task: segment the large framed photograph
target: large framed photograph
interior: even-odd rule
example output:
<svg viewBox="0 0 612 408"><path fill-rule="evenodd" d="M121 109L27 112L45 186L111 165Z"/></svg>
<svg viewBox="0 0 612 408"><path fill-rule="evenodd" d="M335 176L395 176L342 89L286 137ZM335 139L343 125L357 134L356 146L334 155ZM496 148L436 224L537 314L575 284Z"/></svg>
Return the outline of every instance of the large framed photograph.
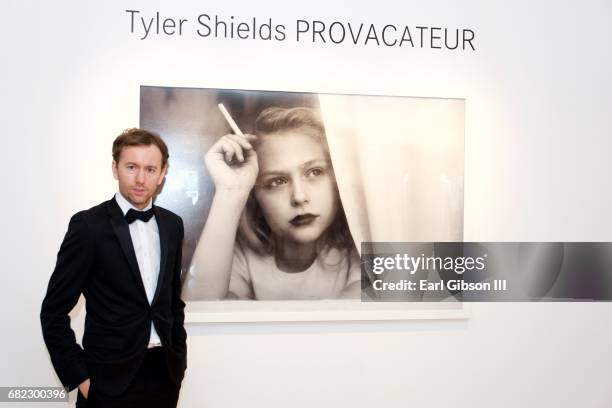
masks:
<svg viewBox="0 0 612 408"><path fill-rule="evenodd" d="M360 260L361 242L408 242L463 241L464 99L325 94L291 92L142 86L140 90L140 126L162 134L170 149L170 167L156 204L176 212L184 219L185 239L183 250L183 293L187 303L187 321L254 321L351 320L466 317L465 307L451 297L449 302L361 302L361 292L368 284L362 277Z"/></svg>

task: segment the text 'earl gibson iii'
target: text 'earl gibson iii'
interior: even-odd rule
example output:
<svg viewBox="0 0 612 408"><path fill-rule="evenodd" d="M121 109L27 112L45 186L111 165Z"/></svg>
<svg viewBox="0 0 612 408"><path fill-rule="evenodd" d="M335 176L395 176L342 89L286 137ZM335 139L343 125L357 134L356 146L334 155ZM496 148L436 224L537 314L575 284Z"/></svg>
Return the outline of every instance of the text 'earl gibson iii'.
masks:
<svg viewBox="0 0 612 408"><path fill-rule="evenodd" d="M507 281L504 279L496 279L491 282L466 282L463 280L452 280L433 282L423 279L416 281L403 279L396 282L385 282L381 280L375 280L373 283L374 290L381 291L442 291L446 290L453 291L477 291L481 292L494 291L507 291Z"/></svg>

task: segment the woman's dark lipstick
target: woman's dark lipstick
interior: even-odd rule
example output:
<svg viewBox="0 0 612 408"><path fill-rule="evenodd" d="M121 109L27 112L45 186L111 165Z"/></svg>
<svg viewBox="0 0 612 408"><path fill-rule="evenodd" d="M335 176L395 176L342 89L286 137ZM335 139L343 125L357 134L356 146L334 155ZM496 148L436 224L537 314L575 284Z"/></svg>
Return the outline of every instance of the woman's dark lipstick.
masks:
<svg viewBox="0 0 612 408"><path fill-rule="evenodd" d="M291 220L290 221L291 224L296 227L308 225L314 221L318 216L313 214L302 214L295 217Z"/></svg>

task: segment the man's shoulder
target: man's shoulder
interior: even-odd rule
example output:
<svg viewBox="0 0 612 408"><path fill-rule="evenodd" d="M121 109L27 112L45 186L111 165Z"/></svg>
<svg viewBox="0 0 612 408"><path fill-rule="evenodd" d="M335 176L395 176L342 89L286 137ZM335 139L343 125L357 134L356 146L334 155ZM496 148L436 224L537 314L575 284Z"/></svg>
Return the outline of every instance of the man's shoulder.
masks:
<svg viewBox="0 0 612 408"><path fill-rule="evenodd" d="M155 205L155 208L159 211L160 215L167 219L174 221L172 222L181 223L182 225L182 219L180 216L173 212L169 210L159 206Z"/></svg>
<svg viewBox="0 0 612 408"><path fill-rule="evenodd" d="M83 210L79 211L72 216L70 220L79 220L89 222L93 222L97 220L108 218L109 214L109 206L112 205L112 199L103 202L88 209Z"/></svg>
<svg viewBox="0 0 612 408"><path fill-rule="evenodd" d="M96 216L108 214L108 209L109 205L111 205L114 199L110 199L102 202L94 206L84 210L78 212L77 214L81 214L85 216Z"/></svg>

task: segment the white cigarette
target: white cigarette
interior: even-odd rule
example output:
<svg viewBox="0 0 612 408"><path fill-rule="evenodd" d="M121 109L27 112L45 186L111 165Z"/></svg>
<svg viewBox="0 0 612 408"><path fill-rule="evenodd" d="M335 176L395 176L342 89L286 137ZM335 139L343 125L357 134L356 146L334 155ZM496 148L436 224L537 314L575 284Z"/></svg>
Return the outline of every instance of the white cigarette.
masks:
<svg viewBox="0 0 612 408"><path fill-rule="evenodd" d="M226 120L234 132L236 134L244 137L244 135L231 116L225 107L222 103L218 103L218 107Z"/></svg>

